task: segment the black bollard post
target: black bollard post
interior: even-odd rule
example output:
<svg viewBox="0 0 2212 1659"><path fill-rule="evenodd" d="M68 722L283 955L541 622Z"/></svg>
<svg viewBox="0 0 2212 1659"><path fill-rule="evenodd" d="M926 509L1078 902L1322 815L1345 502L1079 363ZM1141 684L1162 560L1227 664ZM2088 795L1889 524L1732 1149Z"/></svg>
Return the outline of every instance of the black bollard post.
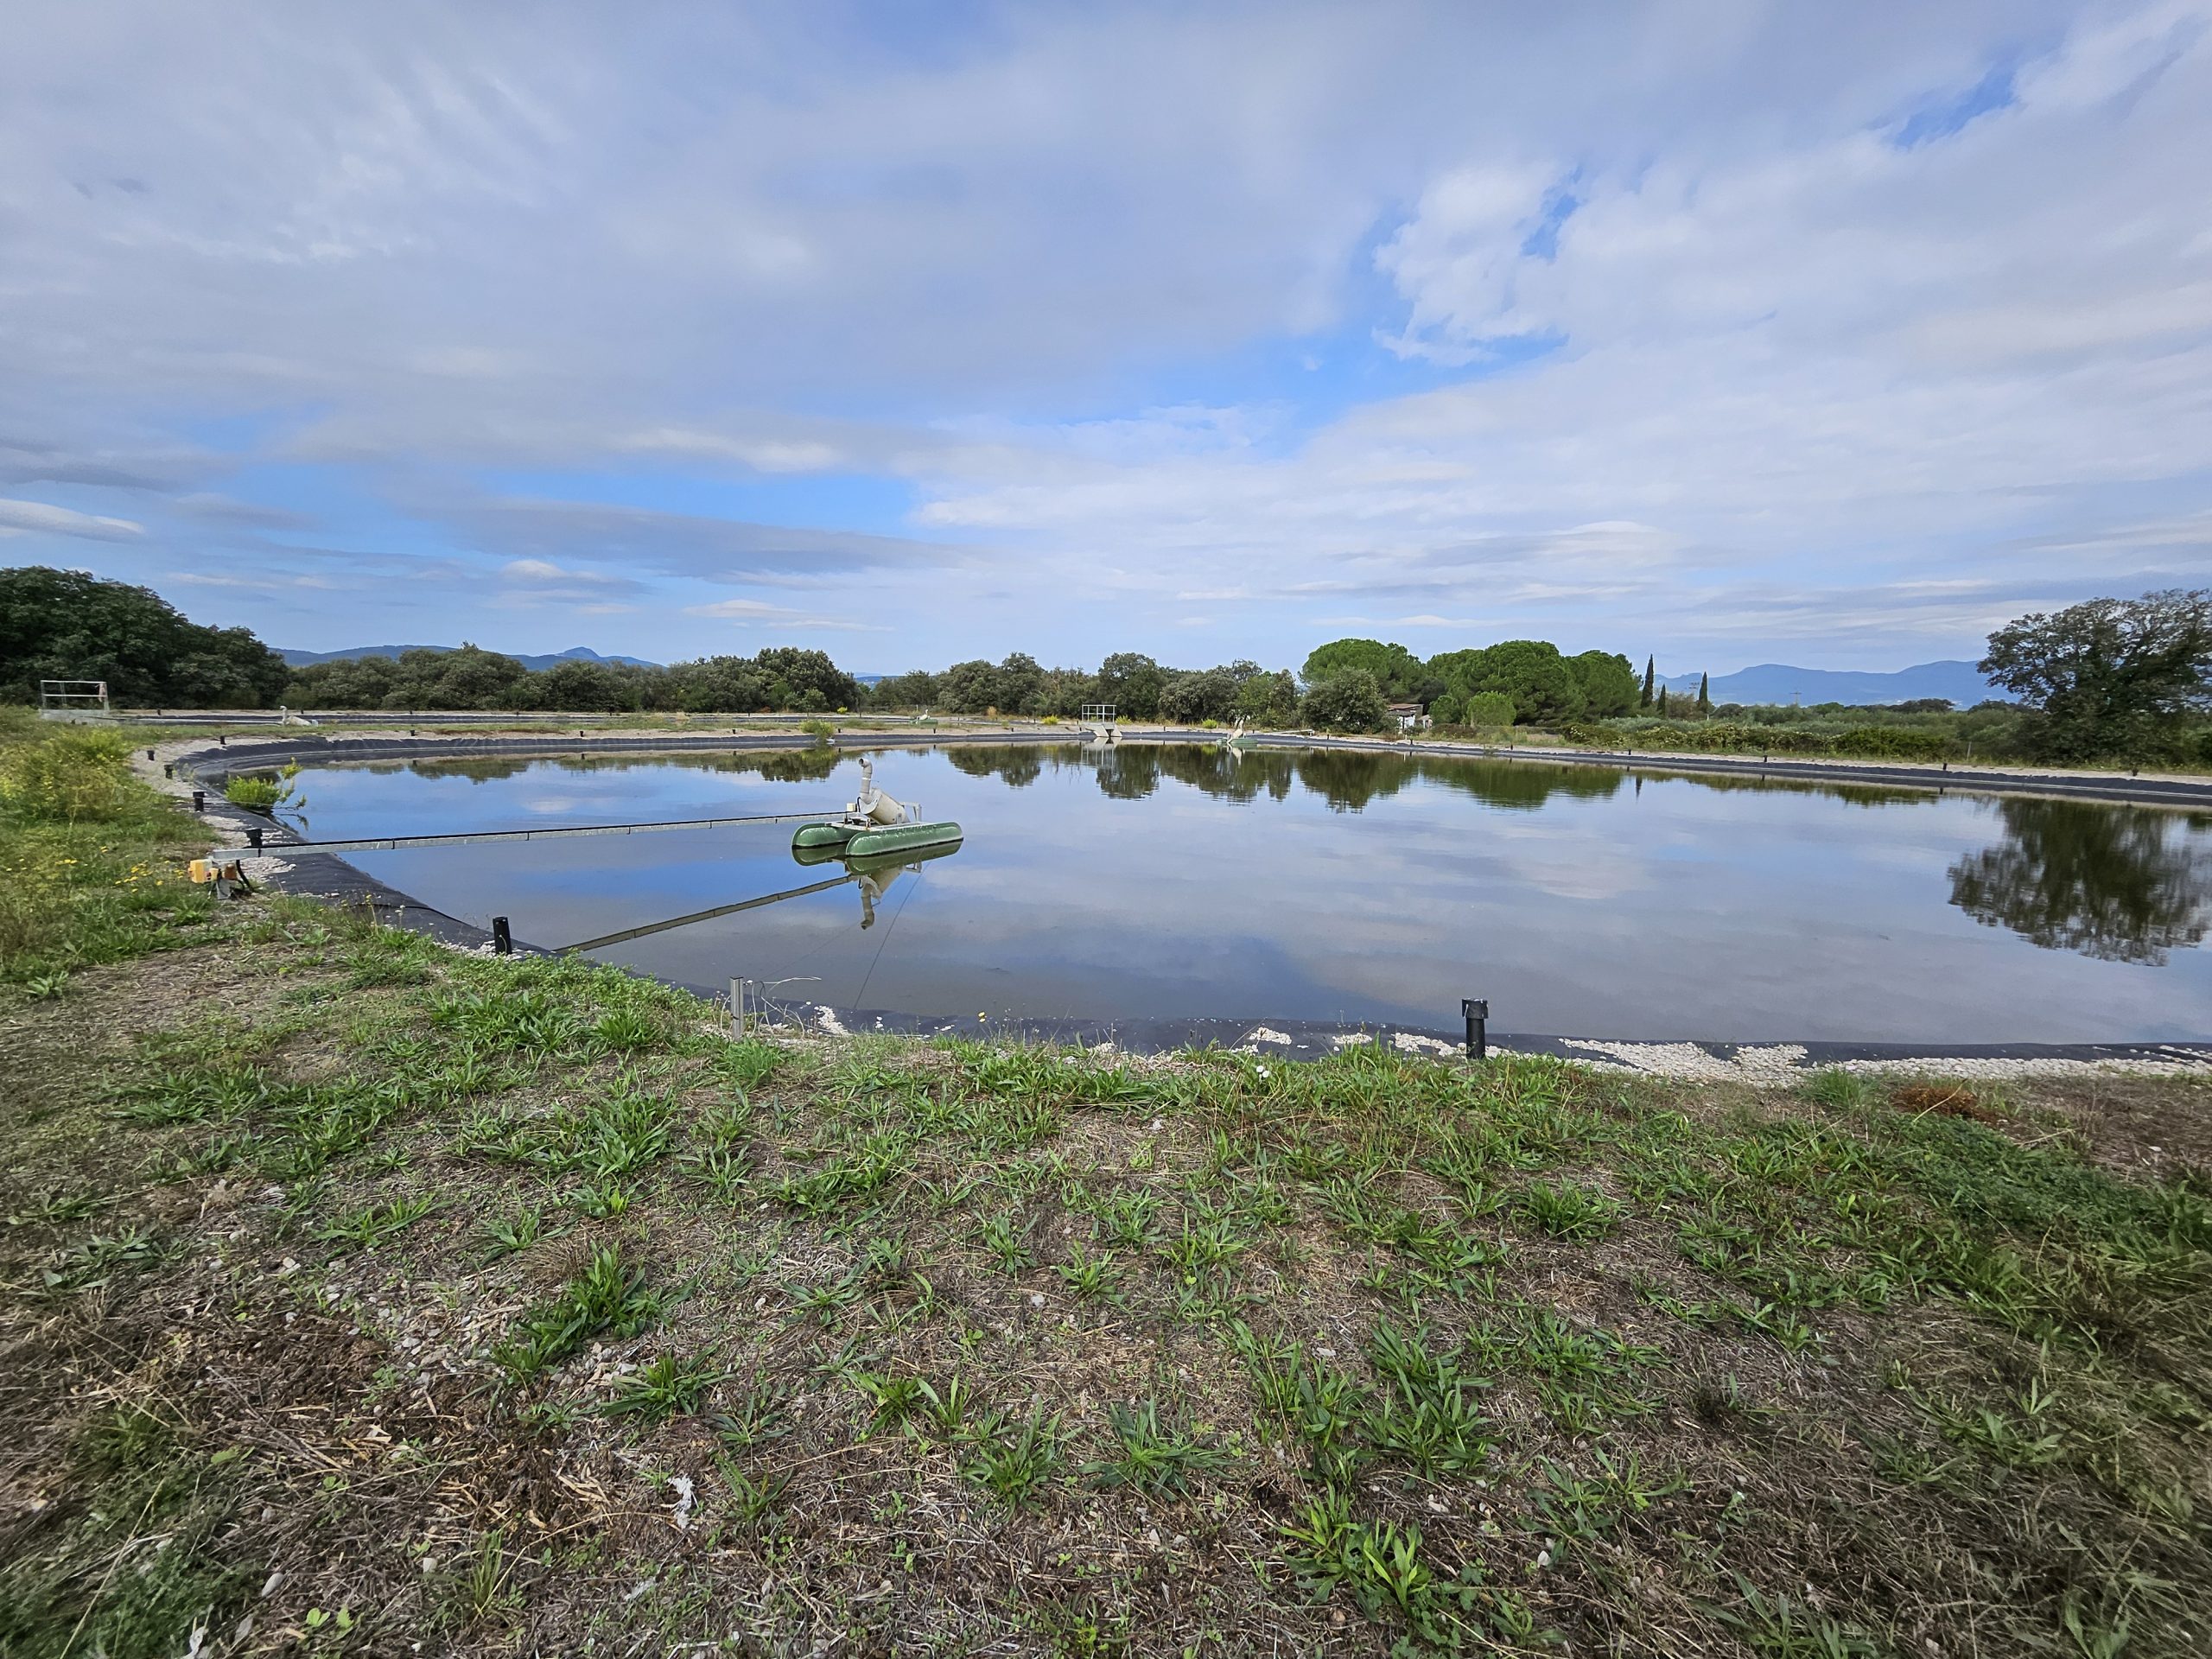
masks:
<svg viewBox="0 0 2212 1659"><path fill-rule="evenodd" d="M165 764L163 768L165 779L174 779L175 772L174 764Z"/></svg>
<svg viewBox="0 0 2212 1659"><path fill-rule="evenodd" d="M493 918L492 931L495 954L504 956L512 954L512 944L509 918L505 916L496 916Z"/></svg>
<svg viewBox="0 0 2212 1659"><path fill-rule="evenodd" d="M255 851L259 852L263 848L264 829L259 826L251 826L246 830L250 844Z"/></svg>
<svg viewBox="0 0 2212 1659"><path fill-rule="evenodd" d="M202 812L205 809L206 800L204 790L195 789L192 791L193 809L195 812Z"/></svg>
<svg viewBox="0 0 2212 1659"><path fill-rule="evenodd" d="M227 734L219 734L219 746L226 748L227 745Z"/></svg>
<svg viewBox="0 0 2212 1659"><path fill-rule="evenodd" d="M1468 1058L1478 1059L1487 1058L1486 1027L1488 1005L1486 1000L1463 999L1463 1014L1465 1023L1465 1052Z"/></svg>
<svg viewBox="0 0 2212 1659"><path fill-rule="evenodd" d="M148 748L145 753L147 760L150 762L156 760L156 751L152 748Z"/></svg>

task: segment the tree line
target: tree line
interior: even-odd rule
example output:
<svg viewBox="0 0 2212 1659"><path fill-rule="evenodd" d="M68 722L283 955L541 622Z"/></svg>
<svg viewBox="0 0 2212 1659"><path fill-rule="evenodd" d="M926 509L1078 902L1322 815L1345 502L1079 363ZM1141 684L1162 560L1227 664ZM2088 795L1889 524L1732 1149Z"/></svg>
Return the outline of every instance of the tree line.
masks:
<svg viewBox="0 0 2212 1659"><path fill-rule="evenodd" d="M150 589L40 566L0 570L0 696L35 702L41 678L105 679L118 706L251 707L719 714L934 711L957 715L1074 718L1086 704L1113 703L1123 719L1377 731L1396 725L1391 705L1417 708L1445 728L1568 725L1676 714L1649 657L1640 677L1626 656L1594 650L1567 657L1548 641L1518 639L1421 658L1400 644L1342 639L1316 647L1296 672L1243 659L1208 668L1173 668L1140 652L1113 653L1096 668L1046 667L1025 652L906 672L867 686L821 651L785 646L652 667L574 659L542 671L477 646L290 666L246 629L197 626ZM2037 759L2212 762L2212 588L2100 599L2020 619L1993 634L1980 671L2017 697L2017 747ZM1694 706L1710 714L1709 683L1701 683Z"/></svg>
<svg viewBox="0 0 2212 1659"><path fill-rule="evenodd" d="M43 679L105 681L117 707L258 708L277 702L292 672L282 657L243 627L220 629L192 623L150 589L48 567L30 566L0 570L0 697L35 704Z"/></svg>

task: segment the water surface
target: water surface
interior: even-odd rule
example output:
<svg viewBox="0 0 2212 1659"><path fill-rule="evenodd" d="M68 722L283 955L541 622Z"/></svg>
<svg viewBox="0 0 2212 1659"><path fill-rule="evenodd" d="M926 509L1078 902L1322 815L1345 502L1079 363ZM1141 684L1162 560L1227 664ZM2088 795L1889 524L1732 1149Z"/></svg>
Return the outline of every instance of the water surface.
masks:
<svg viewBox="0 0 2212 1659"><path fill-rule="evenodd" d="M957 855L608 947L594 954L707 990L744 974L789 1001L964 1019L1232 1018L1392 1022L1450 1029L1463 995L1489 997L1494 1030L1611 1038L1985 1043L2163 1040L2212 1037L2212 817L2079 802L1631 774L1600 767L1319 751L1233 754L1198 746L1130 746L1100 753L1072 745L888 749L875 755L879 785L968 832ZM312 835L339 837L835 809L857 791L856 758L826 753L341 765L302 776ZM355 855L353 861L430 906L480 924L507 914L519 939L555 947L842 876L842 865L796 865L787 825Z"/></svg>

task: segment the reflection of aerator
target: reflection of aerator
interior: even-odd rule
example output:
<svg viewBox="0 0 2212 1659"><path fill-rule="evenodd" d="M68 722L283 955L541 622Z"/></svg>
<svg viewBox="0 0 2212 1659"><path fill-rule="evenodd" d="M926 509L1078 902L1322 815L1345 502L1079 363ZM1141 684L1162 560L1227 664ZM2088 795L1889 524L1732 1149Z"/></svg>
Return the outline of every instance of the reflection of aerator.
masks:
<svg viewBox="0 0 2212 1659"><path fill-rule="evenodd" d="M918 870L923 863L950 855L960 849L958 838L933 846L855 858L836 847L794 848L792 856L803 867L842 861L843 873L805 886L692 912L561 947L563 954L595 950L832 889L851 880L859 887L862 903L862 929L874 925L874 908L903 870Z"/></svg>
<svg viewBox="0 0 2212 1659"><path fill-rule="evenodd" d="M860 794L836 819L803 825L793 836L793 852L804 863L822 861L800 855L818 852L832 857L842 855L856 859L958 845L963 833L957 822L921 822L918 810L902 804L874 785L872 760L865 755L861 760L862 780Z"/></svg>
<svg viewBox="0 0 2212 1659"><path fill-rule="evenodd" d="M804 867L842 861L848 877L858 885L863 905L863 929L873 925L874 904L880 902L902 871L918 870L925 862L951 855L959 850L961 842L956 841L901 851L856 856L835 846L795 846L791 854L795 861Z"/></svg>
<svg viewBox="0 0 2212 1659"><path fill-rule="evenodd" d="M855 880L862 903L861 929L872 928L875 920L875 908L902 874L911 871L918 873L924 862L950 855L959 849L957 842L904 852L849 859L846 867Z"/></svg>

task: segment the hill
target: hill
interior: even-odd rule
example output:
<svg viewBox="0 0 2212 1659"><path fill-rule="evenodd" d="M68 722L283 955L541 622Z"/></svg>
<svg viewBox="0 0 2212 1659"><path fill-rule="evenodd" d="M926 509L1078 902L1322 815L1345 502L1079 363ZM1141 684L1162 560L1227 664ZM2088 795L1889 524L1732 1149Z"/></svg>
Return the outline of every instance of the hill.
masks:
<svg viewBox="0 0 2212 1659"><path fill-rule="evenodd" d="M1922 698L1946 698L1961 709L2003 694L1983 679L1972 662L1942 659L1888 672L1813 670L1777 664L1763 664L1712 678L1709 693L1714 703L1772 704L1834 702L1862 705L1892 703ZM1672 694L1695 696L1700 677L1693 675L1660 677Z"/></svg>
<svg viewBox="0 0 2212 1659"><path fill-rule="evenodd" d="M395 658L410 651L449 652L458 648L446 645L384 645L353 647L321 652L280 647L280 653L289 665L298 667L322 662L378 657ZM579 660L651 667L661 664L625 655L601 655L587 647L579 646L555 654L502 653L512 656L533 671L543 671L563 661Z"/></svg>

